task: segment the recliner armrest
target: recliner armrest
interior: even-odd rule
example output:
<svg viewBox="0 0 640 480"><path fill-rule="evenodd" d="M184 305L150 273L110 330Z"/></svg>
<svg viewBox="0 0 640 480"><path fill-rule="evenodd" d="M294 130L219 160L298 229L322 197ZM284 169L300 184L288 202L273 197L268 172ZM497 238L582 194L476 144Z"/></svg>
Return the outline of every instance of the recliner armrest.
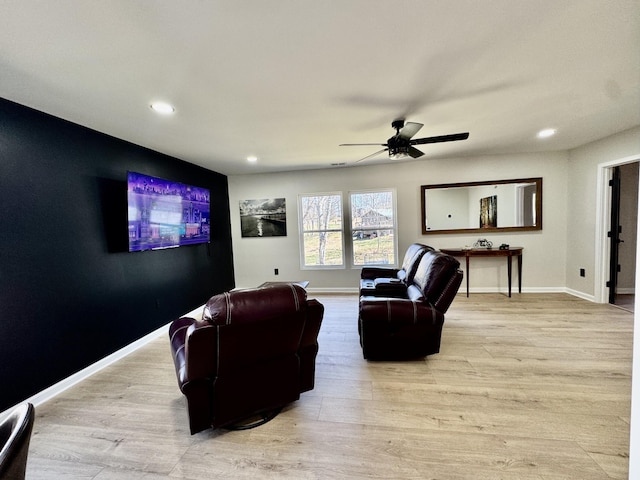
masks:
<svg viewBox="0 0 640 480"><path fill-rule="evenodd" d="M361 271L361 279L370 279L372 280L376 278L397 278L398 273L400 269L389 267L363 267Z"/></svg>
<svg viewBox="0 0 640 480"><path fill-rule="evenodd" d="M169 330L169 336L171 349L178 383L181 390L186 381L186 360L185 345L188 328L197 320L189 317L182 317L171 323Z"/></svg>
<svg viewBox="0 0 640 480"><path fill-rule="evenodd" d="M463 279L463 270L457 269L454 275L449 280L443 289L441 294L434 302L434 306L443 313L446 313L457 293Z"/></svg>
<svg viewBox="0 0 640 480"><path fill-rule="evenodd" d="M407 285L399 279L395 278L378 278L374 280L374 291L373 295L377 297L383 297L406 298L407 294Z"/></svg>
<svg viewBox="0 0 640 480"><path fill-rule="evenodd" d="M324 312L324 306L315 299L307 299L307 315L298 353L300 361L300 393L314 389L315 379L315 362L318 351L318 343L317 339L321 325Z"/></svg>
<svg viewBox="0 0 640 480"><path fill-rule="evenodd" d="M215 343L216 329L207 323L188 317L181 317L172 323L169 330L170 342L178 383L183 394L187 384L192 381L211 377L215 368L215 357L207 354Z"/></svg>

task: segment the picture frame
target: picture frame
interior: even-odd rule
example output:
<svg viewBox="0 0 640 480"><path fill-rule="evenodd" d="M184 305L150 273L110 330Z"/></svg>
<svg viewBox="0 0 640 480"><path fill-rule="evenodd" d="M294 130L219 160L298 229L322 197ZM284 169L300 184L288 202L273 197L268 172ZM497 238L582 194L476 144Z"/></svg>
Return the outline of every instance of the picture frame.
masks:
<svg viewBox="0 0 640 480"><path fill-rule="evenodd" d="M278 237L287 235L286 220L286 198L271 198L269 199L262 199L240 200L239 205L241 228L241 236L244 238Z"/></svg>

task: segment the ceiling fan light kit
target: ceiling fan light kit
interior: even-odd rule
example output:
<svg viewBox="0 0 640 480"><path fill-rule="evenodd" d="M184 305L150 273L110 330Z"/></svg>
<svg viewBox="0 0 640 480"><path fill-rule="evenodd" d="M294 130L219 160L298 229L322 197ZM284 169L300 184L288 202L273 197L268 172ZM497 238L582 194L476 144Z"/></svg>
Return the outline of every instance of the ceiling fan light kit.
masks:
<svg viewBox="0 0 640 480"><path fill-rule="evenodd" d="M413 146L415 145L465 140L470 136L468 132L415 139L411 139L423 126L423 124L412 122L406 122L401 119L392 121L391 125L396 131L397 134L388 139L386 143L379 144L375 143L359 144L342 144L339 146L364 146L379 145L385 147L384 149L367 156L356 161L356 163L365 160L385 151L389 151L389 157L393 159L412 158L417 158L423 156L423 152Z"/></svg>

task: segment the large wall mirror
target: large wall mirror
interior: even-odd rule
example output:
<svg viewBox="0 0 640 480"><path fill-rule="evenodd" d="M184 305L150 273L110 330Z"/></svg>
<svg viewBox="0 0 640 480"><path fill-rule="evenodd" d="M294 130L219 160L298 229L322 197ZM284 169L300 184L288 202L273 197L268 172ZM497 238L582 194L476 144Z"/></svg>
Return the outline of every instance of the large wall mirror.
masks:
<svg viewBox="0 0 640 480"><path fill-rule="evenodd" d="M520 231L542 230L542 178L519 179L432 185L421 186L422 233L426 234Z"/></svg>

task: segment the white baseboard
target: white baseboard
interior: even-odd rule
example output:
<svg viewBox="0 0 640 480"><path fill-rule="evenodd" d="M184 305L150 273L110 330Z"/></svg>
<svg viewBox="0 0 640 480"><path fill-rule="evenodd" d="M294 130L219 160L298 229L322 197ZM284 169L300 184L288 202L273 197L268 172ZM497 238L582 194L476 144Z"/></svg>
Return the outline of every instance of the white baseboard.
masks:
<svg viewBox="0 0 640 480"><path fill-rule="evenodd" d="M567 290L563 287L526 287L522 289L522 293L567 293ZM470 287L469 292L470 294L477 293L497 293L508 294L508 288L504 287ZM466 295L466 287L461 287L458 292L458 295L462 294ZM518 287L512 289L512 294L518 294Z"/></svg>
<svg viewBox="0 0 640 480"><path fill-rule="evenodd" d="M595 302L595 296L593 295L567 288L568 289L565 289L566 293L592 302Z"/></svg>
<svg viewBox="0 0 640 480"><path fill-rule="evenodd" d="M307 292L311 294L359 294L359 287L333 287L331 288L308 288Z"/></svg>
<svg viewBox="0 0 640 480"><path fill-rule="evenodd" d="M36 407L53 398L68 389L103 369L132 353L141 348L150 342L163 335L167 335L170 323L158 329L137 340L80 371L66 378L46 389L19 403L30 402ZM17 405L0 413L0 421L12 412ZM197 308L194 312L198 312Z"/></svg>
<svg viewBox="0 0 640 480"><path fill-rule="evenodd" d="M566 293L591 301L595 301L593 295L590 295L563 287L526 287L522 289L522 293ZM310 288L306 290L310 294L358 294L359 290L357 287L334 287L332 288ZM508 289L504 287L470 287L469 294L478 293L476 294L489 293L499 293L508 294ZM458 290L458 295L466 295L466 289L462 287ZM512 294L518 293L517 288L512 288Z"/></svg>
<svg viewBox="0 0 640 480"><path fill-rule="evenodd" d="M635 288L633 287L629 287L631 288L617 288L616 293L619 294L635 294Z"/></svg>

